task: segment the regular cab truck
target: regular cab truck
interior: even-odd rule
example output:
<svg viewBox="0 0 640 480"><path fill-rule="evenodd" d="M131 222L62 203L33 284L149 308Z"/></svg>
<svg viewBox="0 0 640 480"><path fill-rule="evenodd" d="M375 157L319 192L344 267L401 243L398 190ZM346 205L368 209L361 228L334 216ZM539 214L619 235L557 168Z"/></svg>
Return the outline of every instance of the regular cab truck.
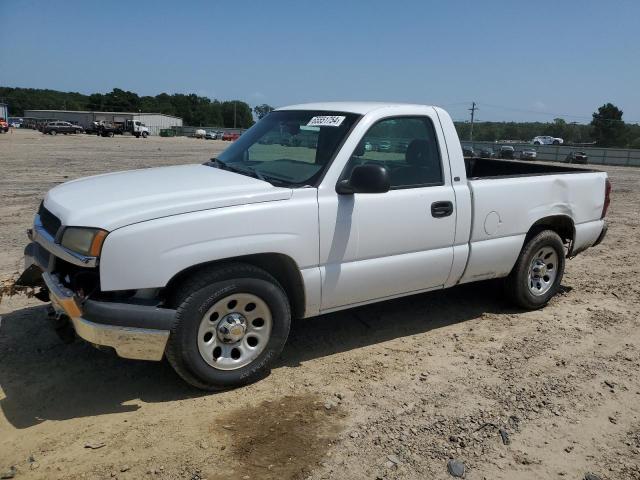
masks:
<svg viewBox="0 0 640 480"><path fill-rule="evenodd" d="M507 297L522 309L541 309L559 289L567 259L602 241L607 229L604 218L609 204L610 185L605 172L494 159L465 159L451 117L441 108L419 105L375 103L318 103L279 108L261 120L216 158L203 164L118 172L70 181L49 191L38 210L25 253L27 268L18 283L42 288L37 296L53 304L58 329L68 323L79 337L95 345L112 348L123 358L161 360L165 355L183 380L201 389L214 389L244 385L263 376L284 347L292 320L379 301L487 279L503 278ZM365 148L385 144L389 149Z"/></svg>

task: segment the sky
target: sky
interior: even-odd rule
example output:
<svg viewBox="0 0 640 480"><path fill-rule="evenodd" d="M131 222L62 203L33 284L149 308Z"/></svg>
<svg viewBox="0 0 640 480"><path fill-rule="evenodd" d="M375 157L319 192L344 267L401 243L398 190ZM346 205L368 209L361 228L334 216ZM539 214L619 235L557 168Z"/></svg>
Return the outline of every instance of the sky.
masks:
<svg viewBox="0 0 640 480"><path fill-rule="evenodd" d="M557 117L586 124L598 106L611 101L624 111L624 120L640 123L640 0L535 0L464 0L369 1L297 0L156 1L114 0L99 2L48 0L0 0L0 86L44 88L85 93L107 92L116 87L146 95L162 93L193 93L222 100L239 99L253 105L264 103L276 106L312 101L353 100L397 101L441 105L457 120L468 120L471 101L477 102L476 120L517 121L549 121Z"/></svg>

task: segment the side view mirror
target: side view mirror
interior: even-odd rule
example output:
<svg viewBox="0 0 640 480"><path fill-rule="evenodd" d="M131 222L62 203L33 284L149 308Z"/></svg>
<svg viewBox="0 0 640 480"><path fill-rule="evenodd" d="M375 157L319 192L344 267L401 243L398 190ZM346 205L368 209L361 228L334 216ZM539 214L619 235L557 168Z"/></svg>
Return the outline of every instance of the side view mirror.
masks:
<svg viewBox="0 0 640 480"><path fill-rule="evenodd" d="M350 178L339 181L336 187L337 194L344 194L348 195L358 193L384 193L389 191L390 187L389 175L387 169L379 165L368 164L355 167L352 172Z"/></svg>

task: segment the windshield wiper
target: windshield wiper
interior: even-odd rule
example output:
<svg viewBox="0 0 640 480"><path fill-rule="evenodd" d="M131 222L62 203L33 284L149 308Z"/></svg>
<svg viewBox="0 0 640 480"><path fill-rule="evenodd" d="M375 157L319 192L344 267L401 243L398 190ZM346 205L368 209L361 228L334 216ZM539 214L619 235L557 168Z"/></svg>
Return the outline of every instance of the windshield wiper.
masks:
<svg viewBox="0 0 640 480"><path fill-rule="evenodd" d="M254 167L248 166L243 168L239 168L235 166L230 165L222 161L217 158L212 158L207 164L221 169L243 174L248 174L263 181L270 183L274 180L281 184L278 180L264 175L258 171Z"/></svg>

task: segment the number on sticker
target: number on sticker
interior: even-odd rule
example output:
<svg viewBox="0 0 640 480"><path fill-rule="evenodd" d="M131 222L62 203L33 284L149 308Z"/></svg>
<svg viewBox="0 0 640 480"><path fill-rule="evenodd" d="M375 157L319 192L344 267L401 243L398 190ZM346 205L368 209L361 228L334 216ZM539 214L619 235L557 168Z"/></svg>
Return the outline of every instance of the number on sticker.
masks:
<svg viewBox="0 0 640 480"><path fill-rule="evenodd" d="M308 126L327 126L336 127L340 126L346 117L344 116L316 116L311 118L307 125Z"/></svg>

